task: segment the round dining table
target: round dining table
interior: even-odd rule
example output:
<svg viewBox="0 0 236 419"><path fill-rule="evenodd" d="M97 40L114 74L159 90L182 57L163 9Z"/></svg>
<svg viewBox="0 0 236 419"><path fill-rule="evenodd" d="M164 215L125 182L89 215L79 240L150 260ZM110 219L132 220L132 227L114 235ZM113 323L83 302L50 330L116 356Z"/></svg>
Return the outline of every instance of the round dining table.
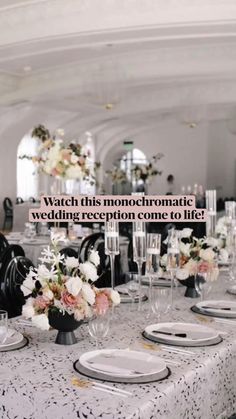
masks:
<svg viewBox="0 0 236 419"><path fill-rule="evenodd" d="M226 322L218 322L213 318L200 316L189 310L198 300L184 297L184 288L180 287L174 291L175 309L162 316L162 321L177 321L204 324L219 331L222 335L223 341L216 346L184 348L188 351L183 353L180 348L175 351L166 349L161 345L145 340L142 335L142 331L150 322L147 318L148 302L143 303L142 311L137 311L138 303L133 307L129 304L119 304L111 317L109 335L100 342L101 348L133 349L157 356L170 362L171 375L164 380L145 384L108 384L131 393L128 398L111 392L103 392L92 386L76 386L77 379L82 379L90 385L93 380L87 379L74 370L73 365L80 355L95 348L95 343L88 333L88 325L84 324L75 331L78 341L75 345L65 346L55 344L56 330L42 331L30 325L22 325L19 318L10 319L10 326L23 333L29 340L29 344L22 349L8 352L1 352L0 381L0 418L5 419L68 419L99 419L160 419L226 419L236 411L236 319ZM235 300L235 296L225 293L230 284L227 272L222 272L217 282L213 284L211 298Z"/></svg>

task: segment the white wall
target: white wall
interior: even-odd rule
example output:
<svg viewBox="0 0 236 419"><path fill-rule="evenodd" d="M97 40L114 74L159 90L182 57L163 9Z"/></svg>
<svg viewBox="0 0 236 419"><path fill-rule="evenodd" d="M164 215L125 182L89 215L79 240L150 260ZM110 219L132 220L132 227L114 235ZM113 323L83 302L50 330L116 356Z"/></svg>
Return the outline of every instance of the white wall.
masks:
<svg viewBox="0 0 236 419"><path fill-rule="evenodd" d="M207 132L205 124L199 125L196 129L192 129L176 121L166 121L157 125L156 127L136 135L134 139L134 146L142 150L148 158L160 152L165 156L158 162L158 168L163 171L162 175L155 178L152 184L149 188L149 193L154 194L167 193L167 184L166 179L169 174L173 174L175 178L175 183L176 193L181 192L181 185L193 185L196 183L205 185L206 177L206 167L207 157L206 153L207 147ZM122 144L112 148L104 160L104 170L111 167L113 153L117 154L118 147L122 150Z"/></svg>
<svg viewBox="0 0 236 419"><path fill-rule="evenodd" d="M166 177L171 173L175 178L175 188L177 193L181 191L181 185L187 185L202 184L205 189L217 189L219 197L225 197L236 196L236 137L229 132L224 121L201 122L196 128L192 129L177 121L166 121L157 125L156 127L136 135L133 139L135 147L140 148L149 157L156 153L161 152L165 155L159 163L159 167L163 172L162 176L155 178L152 185L149 188L149 193L154 194L166 193L167 189ZM122 140L114 146L110 150L104 159L104 170L112 167L113 156L117 156L118 151L122 151Z"/></svg>

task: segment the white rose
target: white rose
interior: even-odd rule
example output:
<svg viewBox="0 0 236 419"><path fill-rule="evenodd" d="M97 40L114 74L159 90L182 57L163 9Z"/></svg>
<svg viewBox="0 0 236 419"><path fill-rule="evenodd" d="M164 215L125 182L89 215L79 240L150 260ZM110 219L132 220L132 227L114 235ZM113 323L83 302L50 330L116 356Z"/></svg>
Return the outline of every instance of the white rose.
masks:
<svg viewBox="0 0 236 419"><path fill-rule="evenodd" d="M69 257L67 256L65 260L65 264L68 269L78 268L77 267L79 266L79 262L77 258L73 257Z"/></svg>
<svg viewBox="0 0 236 419"><path fill-rule="evenodd" d="M208 249L201 249L199 253L200 258L206 261L208 261L208 262L213 260L215 256L215 252L210 248L206 248Z"/></svg>
<svg viewBox="0 0 236 419"><path fill-rule="evenodd" d="M114 305L119 305L120 303L120 296L118 292L119 291L111 290L110 296L112 301Z"/></svg>
<svg viewBox="0 0 236 419"><path fill-rule="evenodd" d="M90 305L94 305L95 301L95 293L94 291L89 284L85 283L83 283L82 289L82 293L83 297Z"/></svg>
<svg viewBox="0 0 236 419"><path fill-rule="evenodd" d="M34 299L30 298L26 301L26 303L22 308L22 314L24 318L28 319L32 318L35 314L35 311L33 305L33 300Z"/></svg>
<svg viewBox="0 0 236 419"><path fill-rule="evenodd" d="M50 326L49 324L48 317L47 318L46 314L40 314L32 317L32 324L37 327L41 329L42 330L49 330Z"/></svg>
<svg viewBox="0 0 236 419"><path fill-rule="evenodd" d="M189 277L189 273L187 269L183 268L184 269L178 269L176 273L176 278L180 280L185 280Z"/></svg>
<svg viewBox="0 0 236 419"><path fill-rule="evenodd" d="M85 276L86 280L90 280L93 282L97 280L98 276L96 267L91 263L88 261L86 261L86 262L79 265L80 272Z"/></svg>
<svg viewBox="0 0 236 419"><path fill-rule="evenodd" d="M69 179L80 179L82 176L82 171L79 165L74 165L76 166L69 166L67 170L66 171L66 178Z"/></svg>
<svg viewBox="0 0 236 419"><path fill-rule="evenodd" d="M188 228L184 228L184 229L180 231L180 238L188 238L192 235L193 229Z"/></svg>
<svg viewBox="0 0 236 419"><path fill-rule="evenodd" d="M95 265L96 266L98 266L100 263L100 257L98 253L98 251L92 250L90 253L89 257L89 261Z"/></svg>
<svg viewBox="0 0 236 419"><path fill-rule="evenodd" d="M181 253L185 256L189 257L190 255L190 250L191 244L189 243L183 243L181 240L180 243L179 248Z"/></svg>
<svg viewBox="0 0 236 419"><path fill-rule="evenodd" d="M82 286L83 284L81 279L77 276L75 277L70 277L69 280L66 281L65 285L69 293L73 295L75 298L78 295L82 288Z"/></svg>

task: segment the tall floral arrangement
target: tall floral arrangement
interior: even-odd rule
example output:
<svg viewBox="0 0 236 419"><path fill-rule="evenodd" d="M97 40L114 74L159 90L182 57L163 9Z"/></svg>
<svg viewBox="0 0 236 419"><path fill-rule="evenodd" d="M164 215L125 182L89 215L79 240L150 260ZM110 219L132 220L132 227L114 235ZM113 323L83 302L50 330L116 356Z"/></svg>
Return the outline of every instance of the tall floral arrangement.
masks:
<svg viewBox="0 0 236 419"><path fill-rule="evenodd" d="M219 272L217 263L218 251L216 244L216 240L213 238L206 238L206 237L198 239L192 235L193 230L189 228L185 228L179 232L179 238L180 236L179 245L180 259L179 263L180 267L178 270L176 275L178 279L182 280L186 279L190 276L203 273L209 273L211 277L211 280L217 279ZM161 259L160 263L162 271L166 272L167 258L167 254L164 254Z"/></svg>
<svg viewBox="0 0 236 419"><path fill-rule="evenodd" d="M198 239L192 235L192 229L186 228L180 232L180 268L176 275L180 279L185 279L192 275L204 273L209 273L211 277L211 280L217 279L219 272L217 262L217 251L215 248L211 238L206 238L206 237Z"/></svg>
<svg viewBox="0 0 236 419"><path fill-rule="evenodd" d="M61 255L58 249L58 242L61 237L59 234L54 234L52 238L52 245L44 249L40 258L41 264L36 268L32 268L21 286L21 289L26 299L26 303L23 307L22 312L23 316L28 319L32 319L32 323L36 326L44 330L48 330L50 326L48 318L50 312L57 311L71 315L78 321L89 318L95 313L99 314L105 312L112 304L117 305L120 301L118 292L113 290L98 290L94 284L98 278L97 269L100 259L97 251L91 251L88 261L80 264L77 258Z"/></svg>
<svg viewBox="0 0 236 419"><path fill-rule="evenodd" d="M55 136L51 135L49 130L42 125L37 125L32 132L32 137L37 137L40 141L40 145L38 155L31 158L37 166L39 170L51 176L66 179L82 179L87 178L90 174L89 168L87 166L87 160L88 156L84 153L83 154L82 146L73 141L71 141L67 146L62 139L57 139Z"/></svg>
<svg viewBox="0 0 236 419"><path fill-rule="evenodd" d="M141 181L146 182L149 180L154 178L154 177L162 174L162 171L158 170L156 166L157 162L163 157L163 153L157 153L159 154L153 156L148 164L140 165L136 165L132 170L132 174L135 181L143 180Z"/></svg>
<svg viewBox="0 0 236 419"><path fill-rule="evenodd" d="M116 167L112 170L107 170L106 172L106 176L110 178L113 184L114 183L125 183L127 182L127 178L126 173L125 171L117 167Z"/></svg>

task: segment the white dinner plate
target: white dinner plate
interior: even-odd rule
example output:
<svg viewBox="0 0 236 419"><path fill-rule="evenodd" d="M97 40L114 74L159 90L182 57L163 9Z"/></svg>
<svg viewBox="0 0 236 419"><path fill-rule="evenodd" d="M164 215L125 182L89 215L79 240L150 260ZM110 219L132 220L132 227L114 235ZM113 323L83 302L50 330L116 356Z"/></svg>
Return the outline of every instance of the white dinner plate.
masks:
<svg viewBox="0 0 236 419"><path fill-rule="evenodd" d="M102 350L97 350L85 353L79 357L79 361L82 366L89 370L102 373L108 375L115 377L134 378L156 374L161 374L166 370L167 366L163 359L158 358L158 357L145 352L128 350L112 349L104 349Z"/></svg>
<svg viewBox="0 0 236 419"><path fill-rule="evenodd" d="M3 344L0 344L0 349L14 345L19 343L23 340L24 336L19 332L18 332L13 329L8 329L8 336Z"/></svg>
<svg viewBox="0 0 236 419"><path fill-rule="evenodd" d="M198 302L196 305L197 309L203 313L209 313L209 314L218 316L223 317L229 317L236 318L236 301L214 300L208 300L206 301Z"/></svg>
<svg viewBox="0 0 236 419"><path fill-rule="evenodd" d="M180 345L185 346L199 346L206 343L213 342L218 339L219 335L218 331L212 329L206 326L192 323L169 322L167 323L163 323L153 324L146 327L144 331L145 336L155 341L162 342L166 344ZM153 330L167 333L171 333L174 335L169 335L161 333L154 333ZM174 334L185 334L186 337L175 336Z"/></svg>

